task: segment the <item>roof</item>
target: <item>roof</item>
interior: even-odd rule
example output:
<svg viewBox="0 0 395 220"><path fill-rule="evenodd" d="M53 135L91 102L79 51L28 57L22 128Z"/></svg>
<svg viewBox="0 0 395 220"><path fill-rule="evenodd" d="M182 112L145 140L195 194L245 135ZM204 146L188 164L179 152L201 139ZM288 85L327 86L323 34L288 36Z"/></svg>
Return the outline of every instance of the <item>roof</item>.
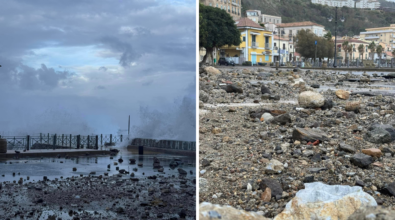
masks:
<svg viewBox="0 0 395 220"><path fill-rule="evenodd" d="M304 21L302 22L287 23L283 23L276 25L279 27L291 27L308 26L318 26L323 27L325 26L309 21Z"/></svg>
<svg viewBox="0 0 395 220"><path fill-rule="evenodd" d="M243 17L236 21L236 26L239 27L252 27L257 28L264 29L264 28L250 19L245 17Z"/></svg>
<svg viewBox="0 0 395 220"><path fill-rule="evenodd" d="M388 56L393 57L392 52L390 51L385 51L385 54Z"/></svg>

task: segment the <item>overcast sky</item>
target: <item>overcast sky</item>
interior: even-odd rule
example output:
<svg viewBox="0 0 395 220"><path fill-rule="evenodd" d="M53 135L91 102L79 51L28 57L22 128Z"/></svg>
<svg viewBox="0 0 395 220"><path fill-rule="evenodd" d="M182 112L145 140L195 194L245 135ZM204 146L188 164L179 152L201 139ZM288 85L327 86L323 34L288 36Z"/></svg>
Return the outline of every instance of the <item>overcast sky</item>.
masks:
<svg viewBox="0 0 395 220"><path fill-rule="evenodd" d="M131 114L131 124L139 128L138 135L151 137L195 140L195 101L196 29L195 25L196 6L195 0L59 0L0 0L0 88L0 135L9 135L41 133L92 134L115 134L120 129L127 129L127 117Z"/></svg>

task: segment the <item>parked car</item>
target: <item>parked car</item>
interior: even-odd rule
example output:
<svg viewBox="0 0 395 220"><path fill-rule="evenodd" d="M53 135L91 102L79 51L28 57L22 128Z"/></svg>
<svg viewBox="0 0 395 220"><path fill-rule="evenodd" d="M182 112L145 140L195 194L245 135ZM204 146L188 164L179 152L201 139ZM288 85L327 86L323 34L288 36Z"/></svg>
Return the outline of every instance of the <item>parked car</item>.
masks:
<svg viewBox="0 0 395 220"><path fill-rule="evenodd" d="M235 65L234 61L230 60L229 61L224 58L220 58L218 61L219 65L226 65L226 66L230 65L235 66Z"/></svg>

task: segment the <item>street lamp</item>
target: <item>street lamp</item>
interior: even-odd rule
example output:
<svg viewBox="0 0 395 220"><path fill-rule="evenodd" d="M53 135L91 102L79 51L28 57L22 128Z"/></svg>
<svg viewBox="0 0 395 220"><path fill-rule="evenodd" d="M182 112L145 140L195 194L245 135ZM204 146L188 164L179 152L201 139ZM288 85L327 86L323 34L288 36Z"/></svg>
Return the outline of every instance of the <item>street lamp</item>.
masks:
<svg viewBox="0 0 395 220"><path fill-rule="evenodd" d="M336 60L337 44L337 25L338 21L337 16L337 11L338 7L336 5L335 16L335 43L334 60L334 68L336 68ZM344 16L342 14L342 17L340 19L341 22L344 22L345 20ZM330 23L333 19L333 18L331 15L329 18L328 16L328 20Z"/></svg>

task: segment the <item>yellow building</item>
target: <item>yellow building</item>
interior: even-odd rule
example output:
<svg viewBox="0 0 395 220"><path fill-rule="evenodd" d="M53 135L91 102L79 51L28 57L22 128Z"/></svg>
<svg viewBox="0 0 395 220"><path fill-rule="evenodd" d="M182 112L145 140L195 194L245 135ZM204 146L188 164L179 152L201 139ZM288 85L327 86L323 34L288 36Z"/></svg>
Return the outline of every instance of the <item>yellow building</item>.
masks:
<svg viewBox="0 0 395 220"><path fill-rule="evenodd" d="M395 49L395 24L392 24L388 27L368 28L367 27L366 32L361 32L360 35L360 39L372 42L373 41L376 45L380 43L385 43L383 44L388 45L392 48L390 49Z"/></svg>
<svg viewBox="0 0 395 220"><path fill-rule="evenodd" d="M263 27L254 22L248 18L242 18L235 22L237 27L241 33L241 40L242 40L240 45L225 46L220 48L219 57L225 57L233 60L237 64L241 64L246 61L250 61L254 64L261 63L269 63L273 62L273 33L264 29Z"/></svg>

